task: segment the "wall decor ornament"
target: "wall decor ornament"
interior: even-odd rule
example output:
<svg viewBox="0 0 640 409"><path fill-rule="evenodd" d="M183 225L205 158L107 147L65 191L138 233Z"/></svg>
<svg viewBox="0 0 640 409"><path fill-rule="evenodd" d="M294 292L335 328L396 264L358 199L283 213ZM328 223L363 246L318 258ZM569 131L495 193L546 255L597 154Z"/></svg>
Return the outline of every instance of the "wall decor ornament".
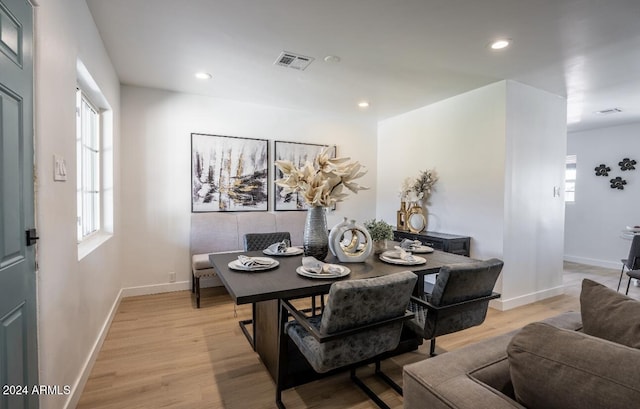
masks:
<svg viewBox="0 0 640 409"><path fill-rule="evenodd" d="M191 133L191 182L192 186L191 191L192 212L253 211L266 211L268 207L268 140L193 133Z"/></svg>
<svg viewBox="0 0 640 409"><path fill-rule="evenodd" d="M604 164L600 164L600 165L594 168L596 177L597 176L608 176L608 172L612 171L610 170L612 169Z"/></svg>
<svg viewBox="0 0 640 409"><path fill-rule="evenodd" d="M618 163L622 171L633 170L635 170L635 165L637 164L636 160L634 160L627 158L623 158L621 162Z"/></svg>
<svg viewBox="0 0 640 409"><path fill-rule="evenodd" d="M625 180L620 177L616 177L616 178L610 180L611 185L610 186L612 189L616 189L623 190L625 185L627 184L626 180Z"/></svg>
<svg viewBox="0 0 640 409"><path fill-rule="evenodd" d="M329 148L328 154L330 158L335 158L336 154L336 147L334 146L316 144L280 141L274 141L274 163L278 161L287 161L292 163L295 167L302 168L306 162L313 162L317 155L325 148ZM275 184L274 195L274 211L307 210L309 207L306 203L301 192L294 191L282 194L284 187ZM283 178L283 173L276 165L274 179L278 179ZM335 210L335 202L331 208Z"/></svg>

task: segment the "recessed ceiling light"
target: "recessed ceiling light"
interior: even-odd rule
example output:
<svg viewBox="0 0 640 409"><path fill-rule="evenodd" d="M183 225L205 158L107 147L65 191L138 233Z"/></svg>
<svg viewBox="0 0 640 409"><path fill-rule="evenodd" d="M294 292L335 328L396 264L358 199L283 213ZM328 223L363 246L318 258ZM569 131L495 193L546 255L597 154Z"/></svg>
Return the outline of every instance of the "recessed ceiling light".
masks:
<svg viewBox="0 0 640 409"><path fill-rule="evenodd" d="M494 50L500 50L506 48L511 44L511 40L509 39L500 39L495 41L490 44L490 48Z"/></svg>
<svg viewBox="0 0 640 409"><path fill-rule="evenodd" d="M358 106L361 108L365 108L369 107L369 103L366 101L362 101L358 103Z"/></svg>
<svg viewBox="0 0 640 409"><path fill-rule="evenodd" d="M324 61L326 62L333 63L337 63L341 61L341 58L337 56L333 55L328 55L324 57Z"/></svg>
<svg viewBox="0 0 640 409"><path fill-rule="evenodd" d="M205 72L197 72L196 74L195 72L195 77L199 79L211 79L212 77L213 76L209 73Z"/></svg>

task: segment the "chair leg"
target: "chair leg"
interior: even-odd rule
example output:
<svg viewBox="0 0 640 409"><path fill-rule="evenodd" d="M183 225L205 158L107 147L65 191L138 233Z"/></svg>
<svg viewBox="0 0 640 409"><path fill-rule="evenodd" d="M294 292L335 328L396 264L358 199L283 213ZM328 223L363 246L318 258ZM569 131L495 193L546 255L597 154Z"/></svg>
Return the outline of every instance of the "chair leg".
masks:
<svg viewBox="0 0 640 409"><path fill-rule="evenodd" d="M403 396L403 389L394 381L384 373L381 370L381 365L380 361L376 361L375 366L375 375L379 377L381 379L391 387L401 396Z"/></svg>
<svg viewBox="0 0 640 409"><path fill-rule="evenodd" d="M191 292L194 293L195 293L195 275L192 269L192 281Z"/></svg>
<svg viewBox="0 0 640 409"><path fill-rule="evenodd" d="M382 409L389 409L391 408L387 405L368 387L356 376L356 369L352 368L350 371L350 377L353 382L379 407Z"/></svg>
<svg viewBox="0 0 640 409"><path fill-rule="evenodd" d="M630 287L631 279L632 279L630 275L629 277L626 289L625 295L628 295L628 292Z"/></svg>
<svg viewBox="0 0 640 409"><path fill-rule="evenodd" d="M196 301L196 305L199 310L200 306L200 279L199 277L195 277L194 283L195 285Z"/></svg>
<svg viewBox="0 0 640 409"><path fill-rule="evenodd" d="M430 356L432 357L436 356L435 351L436 338L435 337L431 339L430 344Z"/></svg>
<svg viewBox="0 0 640 409"><path fill-rule="evenodd" d="M625 266L624 264L623 264L620 275L617 290L619 292L621 284L621 281L622 279Z"/></svg>

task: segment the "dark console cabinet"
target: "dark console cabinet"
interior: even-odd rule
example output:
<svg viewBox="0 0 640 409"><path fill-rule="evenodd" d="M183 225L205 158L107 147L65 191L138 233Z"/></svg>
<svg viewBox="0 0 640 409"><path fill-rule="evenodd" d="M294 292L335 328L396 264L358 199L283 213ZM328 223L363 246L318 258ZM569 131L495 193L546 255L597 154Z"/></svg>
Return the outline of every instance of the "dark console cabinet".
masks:
<svg viewBox="0 0 640 409"><path fill-rule="evenodd" d="M400 231L394 230L394 240L401 241L404 239L419 240L425 245L429 246L437 250L466 256L470 256L470 237L436 232L430 232L414 233L407 231Z"/></svg>

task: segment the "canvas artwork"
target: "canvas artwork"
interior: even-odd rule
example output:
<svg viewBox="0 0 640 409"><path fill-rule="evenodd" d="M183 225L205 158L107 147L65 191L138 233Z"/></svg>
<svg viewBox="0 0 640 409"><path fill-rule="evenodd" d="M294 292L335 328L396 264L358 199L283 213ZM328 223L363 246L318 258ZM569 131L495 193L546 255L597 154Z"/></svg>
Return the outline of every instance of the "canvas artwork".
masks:
<svg viewBox="0 0 640 409"><path fill-rule="evenodd" d="M191 133L192 157L192 212L249 211L268 211L268 140Z"/></svg>
<svg viewBox="0 0 640 409"><path fill-rule="evenodd" d="M290 161L297 167L303 166L306 161L313 162L315 157L321 150L330 145L311 144L291 142L275 141L275 146L274 161L279 160L286 160ZM301 195L297 193L292 193L282 196L282 188L276 185L274 188L275 193L274 198L274 208L276 211L297 210L304 210L309 209ZM277 179L282 178L282 173L276 166L274 178ZM336 147L332 145L332 151L331 156L335 158L336 152Z"/></svg>

